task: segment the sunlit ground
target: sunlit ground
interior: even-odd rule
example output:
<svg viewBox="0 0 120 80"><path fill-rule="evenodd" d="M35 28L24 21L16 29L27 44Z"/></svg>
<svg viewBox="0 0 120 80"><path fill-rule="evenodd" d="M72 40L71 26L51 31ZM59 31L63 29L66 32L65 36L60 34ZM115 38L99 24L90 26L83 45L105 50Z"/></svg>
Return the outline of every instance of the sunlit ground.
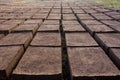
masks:
<svg viewBox="0 0 120 80"><path fill-rule="evenodd" d="M102 4L106 6L111 7L120 8L120 0L92 0L95 1L97 3Z"/></svg>

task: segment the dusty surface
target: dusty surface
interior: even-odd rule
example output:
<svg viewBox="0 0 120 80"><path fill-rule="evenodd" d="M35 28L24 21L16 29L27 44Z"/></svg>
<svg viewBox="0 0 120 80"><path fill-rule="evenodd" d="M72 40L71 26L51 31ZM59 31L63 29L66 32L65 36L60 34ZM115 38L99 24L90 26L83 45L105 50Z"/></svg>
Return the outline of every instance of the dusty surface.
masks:
<svg viewBox="0 0 120 80"><path fill-rule="evenodd" d="M87 48L81 47L83 48L68 48L68 53L71 69L73 78L74 77L78 77L82 76L80 77L87 76L91 77L94 76L103 76L118 75L119 70L118 70L110 60L105 54L103 50L101 48L91 47Z"/></svg>
<svg viewBox="0 0 120 80"><path fill-rule="evenodd" d="M46 78L47 76L49 76L47 77L52 76L50 79L50 80L54 80L56 79L61 80L62 75L62 71L61 58L61 49L59 48L42 47L29 47L23 56L19 64L16 68L14 72L12 73L16 75L21 75L22 78L22 75L34 75L32 76L40 75L37 77L39 77L43 80L47 80L43 78ZM45 77L42 76L44 75Z"/></svg>
<svg viewBox="0 0 120 80"><path fill-rule="evenodd" d="M82 80L80 79L87 80L120 80L120 70L119 72L120 66L119 56L120 50L120 10L118 9L110 8L99 5L93 3L89 0L60 0L38 1L40 0L25 0L19 1L11 0L0 0L0 80L4 78L4 79L8 78L8 80L49 80L47 79L54 80L70 80L70 77L73 77L73 80ZM7 69L7 72L4 71ZM21 46L22 48L18 47Z"/></svg>

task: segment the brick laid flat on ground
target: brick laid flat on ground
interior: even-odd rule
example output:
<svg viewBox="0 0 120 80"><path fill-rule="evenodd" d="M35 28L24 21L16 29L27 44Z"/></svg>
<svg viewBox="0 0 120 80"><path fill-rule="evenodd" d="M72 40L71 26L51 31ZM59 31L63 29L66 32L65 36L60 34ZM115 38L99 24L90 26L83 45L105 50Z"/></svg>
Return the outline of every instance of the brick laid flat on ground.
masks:
<svg viewBox="0 0 120 80"><path fill-rule="evenodd" d="M16 80L22 79L23 80L28 80L26 79L33 80L48 80L46 79L53 80L63 80L61 79L62 75L62 69L61 54L61 50L60 48L44 47L29 47L23 56L21 60L16 68L13 73L13 78Z"/></svg>
<svg viewBox="0 0 120 80"><path fill-rule="evenodd" d="M46 19L48 15L48 13L44 13L43 15L43 13L39 14L38 13L36 14L31 18L36 19Z"/></svg>
<svg viewBox="0 0 120 80"><path fill-rule="evenodd" d="M65 25L79 25L79 22L76 20L62 20L62 24Z"/></svg>
<svg viewBox="0 0 120 80"><path fill-rule="evenodd" d="M101 25L102 23L96 20L82 20L83 23L87 25Z"/></svg>
<svg viewBox="0 0 120 80"><path fill-rule="evenodd" d="M90 33L66 33L66 40L67 46L98 46L98 45L94 39L88 34Z"/></svg>
<svg viewBox="0 0 120 80"><path fill-rule="evenodd" d="M59 25L59 20L46 20L42 23L45 25Z"/></svg>
<svg viewBox="0 0 120 80"><path fill-rule="evenodd" d="M61 14L50 14L48 17L48 19L61 19Z"/></svg>
<svg viewBox="0 0 120 80"><path fill-rule="evenodd" d="M86 27L90 32L92 34L95 32L113 32L114 30L105 25L90 25Z"/></svg>
<svg viewBox="0 0 120 80"><path fill-rule="evenodd" d="M38 28L38 24L23 24L25 25L20 25L12 30L12 32L32 32L34 34Z"/></svg>
<svg viewBox="0 0 120 80"><path fill-rule="evenodd" d="M2 39L5 35L4 34L0 34L0 39Z"/></svg>
<svg viewBox="0 0 120 80"><path fill-rule="evenodd" d="M11 32L12 29L16 27L16 25L12 24L7 25L9 24L1 24L0 27L0 32L3 33L7 33Z"/></svg>
<svg viewBox="0 0 120 80"><path fill-rule="evenodd" d="M5 46L18 45L24 45L24 47L27 47L28 44L32 38L32 33L28 32L30 33L13 33L9 34L0 40L0 46Z"/></svg>
<svg viewBox="0 0 120 80"><path fill-rule="evenodd" d="M86 48L82 47L84 48L68 48L68 55L70 63L71 71L73 79L74 80L78 80L86 76L87 78L91 77L100 76L116 76L120 74L119 70L117 68L113 63L107 56L106 54L105 56L105 53L101 48L97 47L92 47Z"/></svg>
<svg viewBox="0 0 120 80"><path fill-rule="evenodd" d="M25 24L41 24L42 22L41 18L40 20L28 20L23 23Z"/></svg>
<svg viewBox="0 0 120 80"><path fill-rule="evenodd" d="M110 47L120 47L120 34L118 33L99 33L95 35L96 40L97 40L103 45L101 46Z"/></svg>
<svg viewBox="0 0 120 80"><path fill-rule="evenodd" d="M67 31L70 32L75 31L73 32L81 31L85 31L85 29L80 25L63 25L63 30L67 32Z"/></svg>
<svg viewBox="0 0 120 80"><path fill-rule="evenodd" d="M109 53L110 57L111 55L112 61L113 59L115 63L119 68L120 70L120 48L110 48Z"/></svg>
<svg viewBox="0 0 120 80"><path fill-rule="evenodd" d="M8 46L10 47L6 46L8 47L0 47L0 79L3 78L4 78L8 77L13 69L20 58L22 54L24 49L23 48L22 46Z"/></svg>
<svg viewBox="0 0 120 80"><path fill-rule="evenodd" d="M57 31L58 33L59 29L59 25L41 25L38 30L38 31L42 32L46 31L50 32L49 31L53 32L51 31Z"/></svg>
<svg viewBox="0 0 120 80"><path fill-rule="evenodd" d="M45 33L41 32L43 33L38 32L31 43L32 46L60 46L61 44L60 33L47 33L49 32Z"/></svg>

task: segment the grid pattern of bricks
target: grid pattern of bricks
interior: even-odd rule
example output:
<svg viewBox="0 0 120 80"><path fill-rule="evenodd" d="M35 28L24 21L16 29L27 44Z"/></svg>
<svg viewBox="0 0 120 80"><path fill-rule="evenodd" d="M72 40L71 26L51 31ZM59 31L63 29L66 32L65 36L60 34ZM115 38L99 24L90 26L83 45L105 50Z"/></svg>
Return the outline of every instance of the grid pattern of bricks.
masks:
<svg viewBox="0 0 120 80"><path fill-rule="evenodd" d="M17 4L4 5L0 5L0 63L0 79L7 80L5 79L12 80L49 80L47 79L54 80L120 80L120 41L120 11L112 8L107 8L103 6L97 5L90 2L85 2L77 1L73 2L59 1L44 1L39 3Z"/></svg>

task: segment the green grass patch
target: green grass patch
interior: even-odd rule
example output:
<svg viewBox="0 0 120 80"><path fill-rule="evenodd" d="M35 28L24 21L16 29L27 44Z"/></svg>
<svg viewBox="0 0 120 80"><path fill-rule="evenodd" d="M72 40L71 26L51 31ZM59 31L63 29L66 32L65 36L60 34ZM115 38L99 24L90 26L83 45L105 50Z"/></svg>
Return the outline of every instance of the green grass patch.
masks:
<svg viewBox="0 0 120 80"><path fill-rule="evenodd" d="M95 2L99 4L101 4L109 7L120 8L120 0L92 0Z"/></svg>

